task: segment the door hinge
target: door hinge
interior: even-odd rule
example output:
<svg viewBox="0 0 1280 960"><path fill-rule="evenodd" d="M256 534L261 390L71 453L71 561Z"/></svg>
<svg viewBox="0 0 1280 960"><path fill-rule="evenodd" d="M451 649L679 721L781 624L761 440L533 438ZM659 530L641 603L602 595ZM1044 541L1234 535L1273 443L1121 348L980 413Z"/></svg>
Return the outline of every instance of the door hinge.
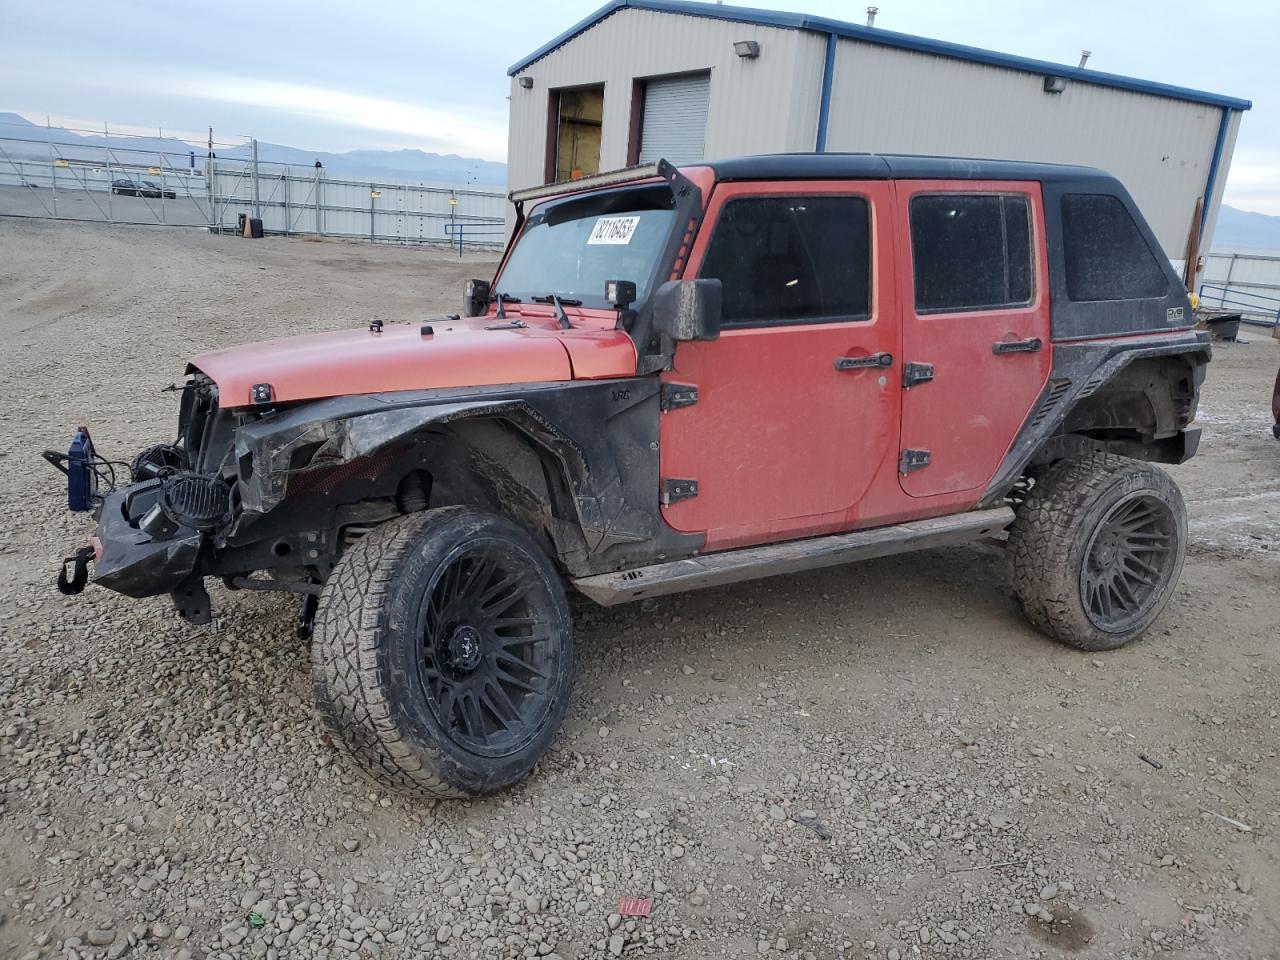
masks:
<svg viewBox="0 0 1280 960"><path fill-rule="evenodd" d="M698 390L697 385L668 382L662 382L660 390L660 410L665 411L690 406L698 402Z"/></svg>
<svg viewBox="0 0 1280 960"><path fill-rule="evenodd" d="M929 466L931 457L930 451L922 449L902 449L900 458L899 473L905 475Z"/></svg>
<svg viewBox="0 0 1280 960"><path fill-rule="evenodd" d="M660 499L663 506L696 497L698 493L698 481L691 479L663 478L661 482Z"/></svg>
<svg viewBox="0 0 1280 960"><path fill-rule="evenodd" d="M932 381L934 376L934 368L932 364L911 362L904 365L903 372L903 386L908 389L915 386Z"/></svg>

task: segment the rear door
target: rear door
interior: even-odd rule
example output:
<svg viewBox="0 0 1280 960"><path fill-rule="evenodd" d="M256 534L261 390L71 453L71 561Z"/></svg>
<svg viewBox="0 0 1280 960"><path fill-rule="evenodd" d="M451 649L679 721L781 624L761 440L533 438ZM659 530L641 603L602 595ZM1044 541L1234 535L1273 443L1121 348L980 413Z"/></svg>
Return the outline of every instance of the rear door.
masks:
<svg viewBox="0 0 1280 960"><path fill-rule="evenodd" d="M980 493L991 480L1046 383L1052 365L1043 209L1038 182L898 181L897 188L898 220L903 227L898 248L903 283L902 412L900 485L913 499L949 495L949 499Z"/></svg>
<svg viewBox="0 0 1280 960"><path fill-rule="evenodd" d="M722 333L716 341L680 343L666 380L669 402L662 416L660 452L667 523L681 531L706 531L708 549L821 533L869 521L862 514L866 493L876 479L894 484L901 391L897 381L898 321L888 182L847 182L791 184L730 183L717 186L685 274L722 280L724 305Z"/></svg>

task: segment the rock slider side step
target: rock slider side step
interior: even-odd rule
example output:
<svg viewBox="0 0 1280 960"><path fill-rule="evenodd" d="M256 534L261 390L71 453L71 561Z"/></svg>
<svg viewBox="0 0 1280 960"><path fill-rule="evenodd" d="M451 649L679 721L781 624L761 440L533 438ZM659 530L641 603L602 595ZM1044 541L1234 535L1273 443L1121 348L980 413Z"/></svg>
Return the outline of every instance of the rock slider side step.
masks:
<svg viewBox="0 0 1280 960"><path fill-rule="evenodd" d="M944 545L961 543L998 534L1014 520L1012 508L1002 507L820 537L735 549L631 569L574 579L571 584L591 599L606 606L701 588L722 585L778 574L791 573Z"/></svg>

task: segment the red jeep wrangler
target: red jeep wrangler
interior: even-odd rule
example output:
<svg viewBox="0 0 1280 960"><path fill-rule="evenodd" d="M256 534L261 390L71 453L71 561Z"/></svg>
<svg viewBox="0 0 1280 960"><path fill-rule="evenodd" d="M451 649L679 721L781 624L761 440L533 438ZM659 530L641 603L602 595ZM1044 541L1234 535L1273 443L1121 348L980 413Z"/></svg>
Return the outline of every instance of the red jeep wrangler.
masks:
<svg viewBox="0 0 1280 960"><path fill-rule="evenodd" d="M97 533L62 586L75 592L94 563L94 582L136 598L170 592L181 615L195 624L209 620L208 576L235 588L302 593L319 709L342 748L382 785L436 797L494 791L526 775L556 733L573 684L574 650L566 587L605 605L1006 533L1011 586L1027 618L1042 633L1085 650L1115 649L1143 633L1165 606L1180 574L1187 534L1182 496L1156 462L1180 463L1196 451L1193 417L1210 350L1176 275L1121 184L1097 170L1040 164L866 155L774 155L675 168L667 163L514 194L518 225L493 282L469 281L462 316L286 339L198 355L187 370L175 442L146 449L132 463L132 484L100 497Z"/></svg>

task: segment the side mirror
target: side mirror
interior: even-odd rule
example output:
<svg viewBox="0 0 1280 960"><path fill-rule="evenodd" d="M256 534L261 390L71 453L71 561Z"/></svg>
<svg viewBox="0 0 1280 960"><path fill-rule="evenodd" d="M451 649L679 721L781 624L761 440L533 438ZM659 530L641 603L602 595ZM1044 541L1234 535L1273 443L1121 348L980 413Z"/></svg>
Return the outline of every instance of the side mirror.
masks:
<svg viewBox="0 0 1280 960"><path fill-rule="evenodd" d="M720 332L722 309L722 282L718 279L671 280L661 285L654 294L653 313L655 331L674 342L718 339Z"/></svg>
<svg viewBox="0 0 1280 960"><path fill-rule="evenodd" d="M476 279L470 279L465 282L464 293L463 316L472 317L484 315L488 309L490 301L490 283L484 280Z"/></svg>

